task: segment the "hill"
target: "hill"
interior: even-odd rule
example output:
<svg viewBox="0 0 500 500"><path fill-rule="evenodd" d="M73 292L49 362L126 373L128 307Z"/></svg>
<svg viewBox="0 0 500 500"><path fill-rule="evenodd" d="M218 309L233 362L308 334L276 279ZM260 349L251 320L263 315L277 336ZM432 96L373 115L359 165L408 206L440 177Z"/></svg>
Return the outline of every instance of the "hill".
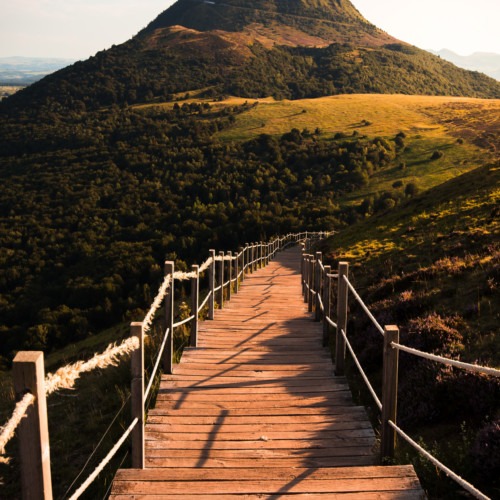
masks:
<svg viewBox="0 0 500 500"><path fill-rule="evenodd" d="M195 0L179 0L130 41L100 53L86 61L76 63L48 77L1 103L0 115L37 114L40 118L97 109L111 105L125 105L171 100L175 94L204 89L207 96L216 97L231 95L251 98L272 96L279 99L295 99L346 93L390 93L464 96L490 98L500 98L500 82L481 74L463 70L440 58L396 39L378 29L362 17L348 0L301 1L263 0L250 8L241 0L224 3Z"/></svg>
<svg viewBox="0 0 500 500"><path fill-rule="evenodd" d="M345 260L350 262L350 279L381 324L398 324L402 343L421 350L487 366L500 367L500 332L498 327L500 295L500 249L499 242L500 162L475 169L424 192L392 211L383 211L342 231L322 248L332 261ZM498 494L498 454L495 450L499 440L500 380L481 376L401 354L398 399L398 421L413 437L421 436L425 448L430 450L452 469L493 497ZM371 379L379 381L381 366L381 340L379 334L353 301L350 310L351 319L348 329L352 343ZM402 446L399 453L404 462L409 456L416 466L419 477L435 498L457 498L461 493L453 482L436 476L432 466ZM364 404L372 404L369 395ZM353 381L357 378L353 367Z"/></svg>

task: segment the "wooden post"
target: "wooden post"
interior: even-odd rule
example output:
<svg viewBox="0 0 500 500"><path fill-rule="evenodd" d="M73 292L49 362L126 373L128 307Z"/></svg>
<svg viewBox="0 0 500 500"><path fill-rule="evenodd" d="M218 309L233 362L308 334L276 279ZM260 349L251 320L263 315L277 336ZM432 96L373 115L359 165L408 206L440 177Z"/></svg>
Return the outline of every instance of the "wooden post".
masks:
<svg viewBox="0 0 500 500"><path fill-rule="evenodd" d="M224 261L224 252L220 250L219 255L221 259L219 263L219 283L220 287L219 294L219 299L218 301L220 310L221 309L223 309L224 299Z"/></svg>
<svg viewBox="0 0 500 500"><path fill-rule="evenodd" d="M242 279L241 277L242 283L245 279L245 266L247 265L248 261L247 251L248 249L248 243L246 243L244 249L243 247L242 260Z"/></svg>
<svg viewBox="0 0 500 500"><path fill-rule="evenodd" d="M304 302L307 304L309 300L309 291L307 286L309 283L309 271L310 267L309 263L310 255L306 253L305 255L304 253Z"/></svg>
<svg viewBox="0 0 500 500"><path fill-rule="evenodd" d="M324 305L323 328L323 346L326 347L329 345L329 339L330 325L327 320L327 316L331 318L331 277L329 276L331 273L331 266L325 264L324 268L323 287L323 301Z"/></svg>
<svg viewBox="0 0 500 500"><path fill-rule="evenodd" d="M335 375L344 375L345 367L346 344L343 336L341 333L341 329L347 334L347 321L348 299L348 287L343 277L348 277L349 264L346 262L340 262L338 269L338 286L337 309L337 322L336 345Z"/></svg>
<svg viewBox="0 0 500 500"><path fill-rule="evenodd" d="M174 349L173 344L174 330L173 326L174 322L174 277L173 279L174 271L174 261L167 261L165 264L165 274L172 276L171 284L165 298L165 310L166 328L168 331L169 339L166 343L165 350L164 349L162 364L164 373L169 374L173 374L173 361Z"/></svg>
<svg viewBox="0 0 500 500"><path fill-rule="evenodd" d="M382 411L381 434L381 462L383 463L387 457L393 459L396 442L396 431L388 424L389 420L396 423L397 413L398 372L399 351L390 345L392 342L399 343L399 330L397 326L391 325L384 328L383 374L382 389Z"/></svg>
<svg viewBox="0 0 500 500"><path fill-rule="evenodd" d="M191 313L194 317L191 323L190 340L190 347L197 347L198 333L198 318L199 296L199 265L192 265L192 272L194 272L196 276L191 279Z"/></svg>
<svg viewBox="0 0 500 500"><path fill-rule="evenodd" d="M302 250L301 261L301 279L302 291L303 297L305 294L305 284L304 286L305 278L305 255L303 251Z"/></svg>
<svg viewBox="0 0 500 500"><path fill-rule="evenodd" d="M315 265L315 260L314 255L310 255L309 265L308 278L309 289L308 308L308 312L312 312L313 310L314 298L314 287Z"/></svg>
<svg viewBox="0 0 500 500"><path fill-rule="evenodd" d="M131 336L137 337L139 341L139 347L131 353L131 369L132 373L131 388L131 403L132 419L138 418L138 422L134 428L131 434L132 452L131 456L132 460L132 468L141 469L145 469L145 451L144 428L144 334L142 322L135 322L131 324Z"/></svg>
<svg viewBox="0 0 500 500"><path fill-rule="evenodd" d="M229 283L227 296L227 300L230 301L231 300L232 290L232 283L233 275L232 256L232 252L228 251L227 255L230 259L228 261L228 277Z"/></svg>
<svg viewBox="0 0 500 500"><path fill-rule="evenodd" d="M208 270L209 276L209 290L211 293L208 303L208 320L214 320L215 310L215 281L216 283L215 276L216 263L215 258L215 250L211 249L209 252L212 261Z"/></svg>
<svg viewBox="0 0 500 500"><path fill-rule="evenodd" d="M321 303L322 295L321 297L322 289L321 282L322 278L322 274L321 267L320 263L322 262L322 252L316 252L316 257L314 288L316 292L315 299L315 321L318 322L320 321L322 313L321 310Z"/></svg>
<svg viewBox="0 0 500 500"><path fill-rule="evenodd" d="M235 261L235 273L236 277L235 288L236 295L239 291L240 286L239 275L243 267L239 265L241 264L241 260L239 260L243 258L243 251L242 247L238 247L238 255Z"/></svg>
<svg viewBox="0 0 500 500"><path fill-rule="evenodd" d="M52 486L50 466L50 449L46 397L45 389L44 356L42 351L22 351L17 353L13 362L13 375L16 398L20 401L28 391L35 397L34 403L27 410L26 417L22 419L18 429L19 441L19 449L21 465L21 487L23 499L46 500L52 500Z"/></svg>

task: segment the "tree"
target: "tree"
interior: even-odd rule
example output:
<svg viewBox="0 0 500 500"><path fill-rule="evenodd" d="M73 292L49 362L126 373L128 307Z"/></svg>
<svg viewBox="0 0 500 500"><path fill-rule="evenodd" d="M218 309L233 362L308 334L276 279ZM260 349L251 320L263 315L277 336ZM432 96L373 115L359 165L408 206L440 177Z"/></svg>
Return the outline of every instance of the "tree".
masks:
<svg viewBox="0 0 500 500"><path fill-rule="evenodd" d="M416 183L415 182L411 182L407 184L405 188L405 195L408 197L412 197L418 194L419 189Z"/></svg>

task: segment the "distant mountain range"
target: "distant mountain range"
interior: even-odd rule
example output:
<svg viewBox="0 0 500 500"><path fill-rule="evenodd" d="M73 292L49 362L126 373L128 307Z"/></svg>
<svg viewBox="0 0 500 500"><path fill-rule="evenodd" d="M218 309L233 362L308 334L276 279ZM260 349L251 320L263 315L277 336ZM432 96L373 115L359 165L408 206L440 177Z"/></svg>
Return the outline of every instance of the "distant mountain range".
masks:
<svg viewBox="0 0 500 500"><path fill-rule="evenodd" d="M23 86L31 84L41 79L45 76L73 63L73 59L30 57L0 57L0 85L4 85Z"/></svg>
<svg viewBox="0 0 500 500"><path fill-rule="evenodd" d="M476 52L467 56L462 56L448 49L443 49L439 51L431 51L431 52L456 65L465 69L481 72L498 80L500 80L500 54L485 52Z"/></svg>

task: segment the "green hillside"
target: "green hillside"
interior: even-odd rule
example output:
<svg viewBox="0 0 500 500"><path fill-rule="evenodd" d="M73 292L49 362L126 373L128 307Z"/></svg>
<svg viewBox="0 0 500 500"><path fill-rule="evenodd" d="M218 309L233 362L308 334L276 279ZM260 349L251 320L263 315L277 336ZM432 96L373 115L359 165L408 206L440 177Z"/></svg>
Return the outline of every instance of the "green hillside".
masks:
<svg viewBox="0 0 500 500"><path fill-rule="evenodd" d="M488 366L500 367L500 332L499 328L500 276L500 162L480 167L425 192L395 210L378 214L343 230L322 247L329 261L347 260L350 264L350 278L381 324L397 324L400 328L402 343L421 350ZM472 374L402 354L400 358L400 382L398 398L398 422L414 436L423 436L426 447L434 452L449 466L474 484L483 487L494 498L499 492L498 472L500 464L497 451L500 441L500 380ZM352 302L349 334L363 364L374 381L379 381L381 358L381 337L356 305ZM437 498L456 498L460 491L452 482L436 476L433 466L410 453L420 477ZM403 461L407 459L404 445L399 453Z"/></svg>

